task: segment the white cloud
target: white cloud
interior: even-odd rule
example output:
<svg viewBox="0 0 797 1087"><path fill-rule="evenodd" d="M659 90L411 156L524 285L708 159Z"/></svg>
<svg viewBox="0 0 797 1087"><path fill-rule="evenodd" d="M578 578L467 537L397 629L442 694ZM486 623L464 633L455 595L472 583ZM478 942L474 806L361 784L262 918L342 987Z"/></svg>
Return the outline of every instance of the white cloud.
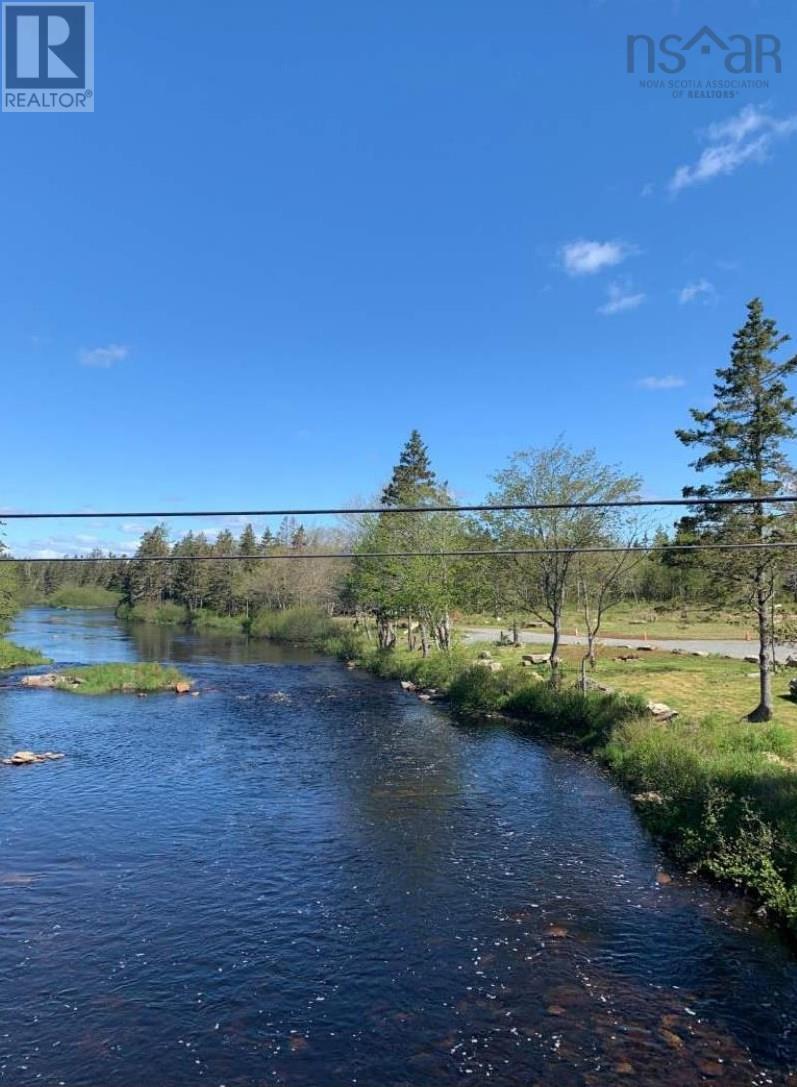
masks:
<svg viewBox="0 0 797 1087"><path fill-rule="evenodd" d="M619 264L635 252L634 247L622 241L600 242L581 239L564 244L560 251L560 258L565 271L572 276L595 274L605 269Z"/></svg>
<svg viewBox="0 0 797 1087"><path fill-rule="evenodd" d="M129 555L135 550L130 544L124 543L120 544L107 540L96 539L83 534L59 535L42 538L32 538L15 543L12 549L15 557L51 559L89 556L93 550L98 549L107 552L111 551L118 555Z"/></svg>
<svg viewBox="0 0 797 1087"><path fill-rule="evenodd" d="M96 368L109 368L129 357L130 349L126 345L110 344L90 349L81 349L78 355L78 359L81 365Z"/></svg>
<svg viewBox="0 0 797 1087"><path fill-rule="evenodd" d="M683 378L672 375L662 376L664 377L649 376L641 379L637 382L637 386L644 389L653 391L666 390L682 387L687 383Z"/></svg>
<svg viewBox="0 0 797 1087"><path fill-rule="evenodd" d="M695 163L678 167L669 183L669 191L674 195L691 186L709 181L716 177L731 174L748 162L763 162L768 159L773 146L778 140L786 138L797 131L797 114L779 120L764 109L753 105L747 105L737 114L724 121L711 124L704 134L708 145Z"/></svg>
<svg viewBox="0 0 797 1087"><path fill-rule="evenodd" d="M705 277L684 286L678 293L678 299L680 304L688 304L700 300L707 304L716 300L717 296L716 288Z"/></svg>
<svg viewBox="0 0 797 1087"><path fill-rule="evenodd" d="M644 302L646 295L641 292L634 292L628 282L624 283L616 281L609 284L607 289L608 299L604 304L597 308L597 312L606 317L635 309Z"/></svg>

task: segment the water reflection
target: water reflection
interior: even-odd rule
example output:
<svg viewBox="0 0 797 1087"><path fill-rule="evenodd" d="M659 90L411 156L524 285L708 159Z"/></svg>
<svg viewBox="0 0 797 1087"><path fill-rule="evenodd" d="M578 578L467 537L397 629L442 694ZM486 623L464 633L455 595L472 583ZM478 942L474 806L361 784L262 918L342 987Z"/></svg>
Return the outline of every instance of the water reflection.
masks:
<svg viewBox="0 0 797 1087"><path fill-rule="evenodd" d="M0 753L23 747L64 750L65 762L0 774L0 1083L117 1085L222 1083L327 1085L536 1084L690 1084L717 1077L727 1084L786 1083L797 1058L794 1024L797 967L775 936L727 913L721 896L698 885L655 885L662 858L639 829L625 797L588 763L549 751L499 727L462 728L397 688L305 654L240 640L201 638L168 628L124 627L106 613L53 613L38 608L21 617L14 636L63 661L142 658L178 661L198 681L200 698L94 699L17 689L0 691Z"/></svg>

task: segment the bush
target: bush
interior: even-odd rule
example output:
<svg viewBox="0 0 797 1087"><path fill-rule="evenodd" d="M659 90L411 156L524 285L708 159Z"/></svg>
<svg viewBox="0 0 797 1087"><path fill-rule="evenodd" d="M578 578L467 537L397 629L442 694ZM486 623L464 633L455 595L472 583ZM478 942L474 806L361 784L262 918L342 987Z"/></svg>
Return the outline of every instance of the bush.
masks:
<svg viewBox="0 0 797 1087"><path fill-rule="evenodd" d="M345 661L352 661L360 659L367 655L368 651L367 643L362 635L351 627L340 624L336 624L334 632L323 640L319 647L322 651Z"/></svg>
<svg viewBox="0 0 797 1087"><path fill-rule="evenodd" d="M232 635L244 635L245 620L240 616L221 615L206 609L200 609L190 614L189 622L192 628L201 631Z"/></svg>
<svg viewBox="0 0 797 1087"><path fill-rule="evenodd" d="M594 692L585 693L576 688L554 689L546 682L523 686L508 697L503 708L512 716L535 722L565 741L592 750L607 744L615 727L645 714L645 702L640 697Z"/></svg>
<svg viewBox="0 0 797 1087"><path fill-rule="evenodd" d="M48 605L60 608L105 608L112 609L117 607L120 601L120 594L98 586L65 585L49 596L46 601Z"/></svg>
<svg viewBox="0 0 797 1087"><path fill-rule="evenodd" d="M311 606L303 606L277 611L265 611L258 614L250 623L249 630L252 637L261 637L298 644L320 644L337 633L336 623L326 612Z"/></svg>
<svg viewBox="0 0 797 1087"><path fill-rule="evenodd" d="M485 667L473 667L462 673L454 680L449 689L449 696L454 710L466 716L476 716L498 710L505 698L505 687L501 680L501 673L494 673Z"/></svg>
<svg viewBox="0 0 797 1087"><path fill-rule="evenodd" d="M189 612L184 606L171 602L165 602L160 604L150 603L142 603L132 606L127 603L120 604L117 610L117 616L124 620L150 623L160 625L187 625L189 621Z"/></svg>

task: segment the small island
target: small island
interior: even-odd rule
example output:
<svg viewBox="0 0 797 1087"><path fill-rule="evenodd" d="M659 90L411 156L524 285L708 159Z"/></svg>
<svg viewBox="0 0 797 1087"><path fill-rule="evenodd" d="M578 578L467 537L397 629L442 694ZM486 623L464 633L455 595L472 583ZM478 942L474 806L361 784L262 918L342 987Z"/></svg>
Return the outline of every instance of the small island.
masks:
<svg viewBox="0 0 797 1087"><path fill-rule="evenodd" d="M0 670L9 670L22 667L40 665L50 663L48 658L36 650L26 649L0 637Z"/></svg>
<svg viewBox="0 0 797 1087"><path fill-rule="evenodd" d="M24 676L21 684L27 688L57 690L86 695L98 695L116 693L144 694L171 691L184 695L191 691L192 683L178 669L155 663L113 663L79 667L63 672Z"/></svg>

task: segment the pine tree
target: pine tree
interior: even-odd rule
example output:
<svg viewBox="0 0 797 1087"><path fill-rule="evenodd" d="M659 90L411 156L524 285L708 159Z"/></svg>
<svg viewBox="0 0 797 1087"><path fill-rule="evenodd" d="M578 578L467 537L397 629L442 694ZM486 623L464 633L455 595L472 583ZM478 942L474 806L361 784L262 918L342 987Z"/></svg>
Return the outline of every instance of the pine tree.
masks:
<svg viewBox="0 0 797 1087"><path fill-rule="evenodd" d="M141 602L160 603L166 593L170 578L169 562L159 561L170 555L170 546L168 540L168 529L162 524L143 534L134 558L128 567L125 591L127 599L133 605Z"/></svg>
<svg viewBox="0 0 797 1087"><path fill-rule="evenodd" d="M258 543L253 526L250 522L245 527L238 542L238 554L245 560L240 564L244 573L250 573L257 569L258 564L256 560L259 552Z"/></svg>
<svg viewBox="0 0 797 1087"><path fill-rule="evenodd" d="M411 504L421 501L441 486L432 468L427 448L418 431L414 428L401 453L398 464L394 467L391 479L383 491L381 501L383 506L397 506Z"/></svg>
<svg viewBox="0 0 797 1087"><path fill-rule="evenodd" d="M684 496L765 498L781 493L790 470L783 449L783 442L796 436L792 423L797 407L783 380L797 372L797 356L778 362L773 356L790 338L779 333L775 321L764 316L763 303L757 297L747 304L747 321L735 334L728 367L717 369L713 406L707 411L692 409L695 429L675 431L678 438L687 446L702 446L707 450L691 465L697 472L715 472L713 483L684 489ZM775 552L751 548L749 552L723 553L720 561L723 580L731 578L746 587L746 594L758 620L759 646L760 700L749 721L769 721L773 714L770 657L772 639L771 604L775 580ZM782 513L762 501L742 506L707 506L694 516L692 525L703 537L719 541L762 544L778 542Z"/></svg>

